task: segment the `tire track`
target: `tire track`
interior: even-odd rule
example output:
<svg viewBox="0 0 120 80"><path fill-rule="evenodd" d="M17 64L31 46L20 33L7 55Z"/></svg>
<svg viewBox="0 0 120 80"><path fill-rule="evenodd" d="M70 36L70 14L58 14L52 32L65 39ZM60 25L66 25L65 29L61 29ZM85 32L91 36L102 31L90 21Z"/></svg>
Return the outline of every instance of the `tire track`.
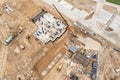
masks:
<svg viewBox="0 0 120 80"><path fill-rule="evenodd" d="M2 39L1 40L2 42L0 54L0 78L3 78L5 72L5 68L7 57L8 52L6 51L8 51L8 47L4 45L4 41L7 36L7 33L3 25L1 26L0 27L0 31L1 35L0 33Z"/></svg>

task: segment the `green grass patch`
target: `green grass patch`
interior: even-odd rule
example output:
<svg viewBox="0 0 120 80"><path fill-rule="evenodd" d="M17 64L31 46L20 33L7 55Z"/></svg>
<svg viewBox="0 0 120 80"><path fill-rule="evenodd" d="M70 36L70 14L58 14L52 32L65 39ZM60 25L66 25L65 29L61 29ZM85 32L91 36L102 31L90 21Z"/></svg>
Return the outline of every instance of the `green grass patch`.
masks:
<svg viewBox="0 0 120 80"><path fill-rule="evenodd" d="M120 0L105 0L112 3L114 3L120 5Z"/></svg>

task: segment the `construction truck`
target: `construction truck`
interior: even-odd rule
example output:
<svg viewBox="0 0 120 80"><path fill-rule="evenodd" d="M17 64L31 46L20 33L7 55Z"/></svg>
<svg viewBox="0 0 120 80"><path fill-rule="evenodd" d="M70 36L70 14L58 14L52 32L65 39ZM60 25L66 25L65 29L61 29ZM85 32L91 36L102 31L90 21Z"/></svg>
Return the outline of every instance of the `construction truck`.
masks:
<svg viewBox="0 0 120 80"><path fill-rule="evenodd" d="M24 32L22 31L26 28L20 27L19 26L19 31L9 36L8 37L5 42L5 45L9 45L14 38L18 36L21 32Z"/></svg>
<svg viewBox="0 0 120 80"><path fill-rule="evenodd" d="M19 29L18 31L11 35L6 39L5 44L6 45L10 44L11 41L21 33L23 32L25 28L22 27L27 23L25 22L29 20L28 16L29 17L29 16L30 15L26 16L27 17L23 19L20 24Z"/></svg>
<svg viewBox="0 0 120 80"><path fill-rule="evenodd" d="M21 24L20 24L18 32L16 32L8 37L5 42L5 46L6 45L10 44L11 41L21 33L23 32L25 28L22 27L24 26L26 22L27 18L26 19L26 20L22 20Z"/></svg>
<svg viewBox="0 0 120 80"><path fill-rule="evenodd" d="M61 64L59 64L58 68L57 66L57 71L60 72L63 66L62 62Z"/></svg>
<svg viewBox="0 0 120 80"><path fill-rule="evenodd" d="M69 25L67 21L62 15L55 5L53 4L52 4L55 9L61 17L65 23L72 33L74 37L78 37L77 36L75 33L74 27Z"/></svg>
<svg viewBox="0 0 120 80"><path fill-rule="evenodd" d="M15 37L15 35L11 35L6 39L5 44L6 45L8 45Z"/></svg>

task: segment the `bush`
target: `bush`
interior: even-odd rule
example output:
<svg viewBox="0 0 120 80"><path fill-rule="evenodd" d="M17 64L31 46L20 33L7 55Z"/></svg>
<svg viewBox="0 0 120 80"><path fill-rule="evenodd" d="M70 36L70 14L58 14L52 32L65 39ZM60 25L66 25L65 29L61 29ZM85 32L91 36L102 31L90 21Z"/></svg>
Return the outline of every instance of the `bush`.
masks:
<svg viewBox="0 0 120 80"><path fill-rule="evenodd" d="M114 3L120 5L120 0L106 0L109 2Z"/></svg>

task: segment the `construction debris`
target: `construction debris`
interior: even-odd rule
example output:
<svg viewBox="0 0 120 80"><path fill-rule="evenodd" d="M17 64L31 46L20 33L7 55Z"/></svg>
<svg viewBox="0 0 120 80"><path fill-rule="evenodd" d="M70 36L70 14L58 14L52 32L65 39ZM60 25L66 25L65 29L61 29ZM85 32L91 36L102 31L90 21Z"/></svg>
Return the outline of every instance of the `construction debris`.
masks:
<svg viewBox="0 0 120 80"><path fill-rule="evenodd" d="M49 13L47 13L43 11L33 19L32 20L33 22L36 21L35 23L38 27L39 28L35 34L33 35L36 37L41 41L44 43L48 43L49 41L53 41L52 42L56 40L56 39L62 35L63 35L63 34L66 30L66 26L58 19L57 19L52 15Z"/></svg>
<svg viewBox="0 0 120 80"><path fill-rule="evenodd" d="M119 80L120 76L120 47L119 42L120 44L120 15L119 6L105 1L106 0L0 0L0 80Z"/></svg>

